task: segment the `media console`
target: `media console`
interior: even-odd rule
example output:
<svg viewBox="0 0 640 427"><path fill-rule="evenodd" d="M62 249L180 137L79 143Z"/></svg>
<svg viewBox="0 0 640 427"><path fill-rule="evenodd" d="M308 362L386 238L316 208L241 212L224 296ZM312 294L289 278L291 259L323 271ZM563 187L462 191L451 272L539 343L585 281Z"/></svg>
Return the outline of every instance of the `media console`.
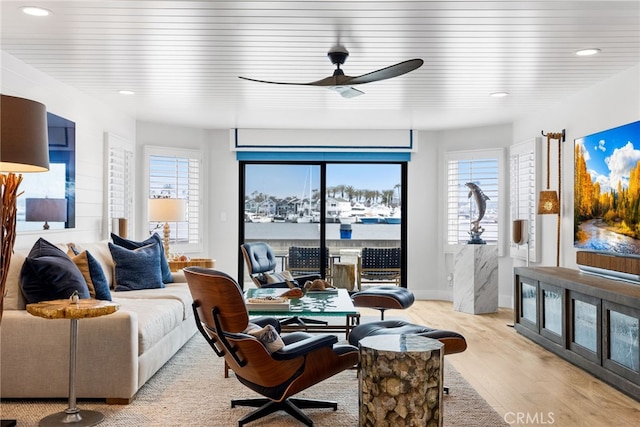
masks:
<svg viewBox="0 0 640 427"><path fill-rule="evenodd" d="M517 267L513 269L515 274L514 305L514 326L519 333L640 401L640 286L622 281L609 279L582 273L577 270L558 267Z"/></svg>

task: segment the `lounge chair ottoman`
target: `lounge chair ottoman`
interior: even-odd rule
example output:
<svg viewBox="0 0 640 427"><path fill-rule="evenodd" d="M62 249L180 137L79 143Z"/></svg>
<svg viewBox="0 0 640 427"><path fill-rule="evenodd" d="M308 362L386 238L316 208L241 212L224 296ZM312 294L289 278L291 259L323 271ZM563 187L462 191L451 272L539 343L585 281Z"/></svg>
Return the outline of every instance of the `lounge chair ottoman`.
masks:
<svg viewBox="0 0 640 427"><path fill-rule="evenodd" d="M445 355L459 353L465 351L467 347L465 338L460 334L456 332L445 330L430 328L426 326L414 324L400 320L388 320L386 321L379 321L361 324L357 326L350 332L348 340L351 345L358 346L359 341L364 338L370 336L400 334L413 334L439 340L444 344Z"/></svg>
<svg viewBox="0 0 640 427"><path fill-rule="evenodd" d="M361 324L355 327L350 333L348 339L351 345L358 347L361 339L371 336L399 334L413 334L438 340L444 344L444 355L459 353L465 351L467 347L465 338L460 334L456 332L431 328L398 320L389 320ZM448 394L450 389L445 386L443 391Z"/></svg>
<svg viewBox="0 0 640 427"><path fill-rule="evenodd" d="M384 311L388 309L405 309L411 306L415 300L413 293L406 288L395 286L377 286L369 289L357 292L352 295L352 300L355 307L365 307L380 310L381 314L381 320L384 320Z"/></svg>

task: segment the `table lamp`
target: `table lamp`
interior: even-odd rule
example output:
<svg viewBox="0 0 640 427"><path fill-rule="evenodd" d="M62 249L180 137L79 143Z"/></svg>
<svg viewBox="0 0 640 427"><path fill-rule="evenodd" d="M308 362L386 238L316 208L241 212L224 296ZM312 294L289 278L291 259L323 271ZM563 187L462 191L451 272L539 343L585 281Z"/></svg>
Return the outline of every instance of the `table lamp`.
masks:
<svg viewBox="0 0 640 427"><path fill-rule="evenodd" d="M148 220L151 222L164 222L164 246L165 256L170 260L169 241L170 231L169 222L178 222L186 220L186 204L184 199L164 198L153 198L148 200Z"/></svg>
<svg viewBox="0 0 640 427"><path fill-rule="evenodd" d="M2 315L6 280L16 235L16 221L18 188L22 180L21 172L43 172L49 170L48 126L47 122L46 107L42 104L34 101L7 95L1 95L0 100L0 173L0 194L2 201L2 208L0 214L0 322Z"/></svg>
<svg viewBox="0 0 640 427"><path fill-rule="evenodd" d="M39 222L44 221L43 229L47 231L50 227L47 221L56 222L66 222L67 218L67 199L41 198L28 198L25 200L26 204L26 211L25 220L29 222Z"/></svg>

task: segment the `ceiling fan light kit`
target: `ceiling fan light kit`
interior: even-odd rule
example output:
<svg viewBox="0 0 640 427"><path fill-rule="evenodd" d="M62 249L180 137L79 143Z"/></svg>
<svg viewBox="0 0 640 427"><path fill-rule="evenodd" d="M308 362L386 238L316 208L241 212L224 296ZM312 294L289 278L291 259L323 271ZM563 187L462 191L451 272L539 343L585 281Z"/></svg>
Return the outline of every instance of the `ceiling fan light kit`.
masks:
<svg viewBox="0 0 640 427"><path fill-rule="evenodd" d="M351 98L365 93L351 86L355 85L369 83L394 78L415 70L419 68L423 65L424 61L418 58L405 61L371 72L358 76L351 77L346 75L340 66L344 64L350 53L342 46L333 46L327 54L332 64L336 65L333 75L313 82L307 83L278 82L255 79L239 76L241 79L263 83L273 84L292 85L315 86L326 87L338 93L345 98Z"/></svg>

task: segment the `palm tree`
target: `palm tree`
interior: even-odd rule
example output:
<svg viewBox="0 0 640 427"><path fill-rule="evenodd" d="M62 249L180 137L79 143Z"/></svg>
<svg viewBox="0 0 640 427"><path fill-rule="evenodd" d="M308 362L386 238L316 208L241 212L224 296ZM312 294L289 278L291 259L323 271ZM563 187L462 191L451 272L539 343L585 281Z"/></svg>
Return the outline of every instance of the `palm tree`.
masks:
<svg viewBox="0 0 640 427"><path fill-rule="evenodd" d="M345 186L345 190L344 190L347 195L348 200L351 202L353 199L355 195L356 191L354 187L349 185L347 186Z"/></svg>

